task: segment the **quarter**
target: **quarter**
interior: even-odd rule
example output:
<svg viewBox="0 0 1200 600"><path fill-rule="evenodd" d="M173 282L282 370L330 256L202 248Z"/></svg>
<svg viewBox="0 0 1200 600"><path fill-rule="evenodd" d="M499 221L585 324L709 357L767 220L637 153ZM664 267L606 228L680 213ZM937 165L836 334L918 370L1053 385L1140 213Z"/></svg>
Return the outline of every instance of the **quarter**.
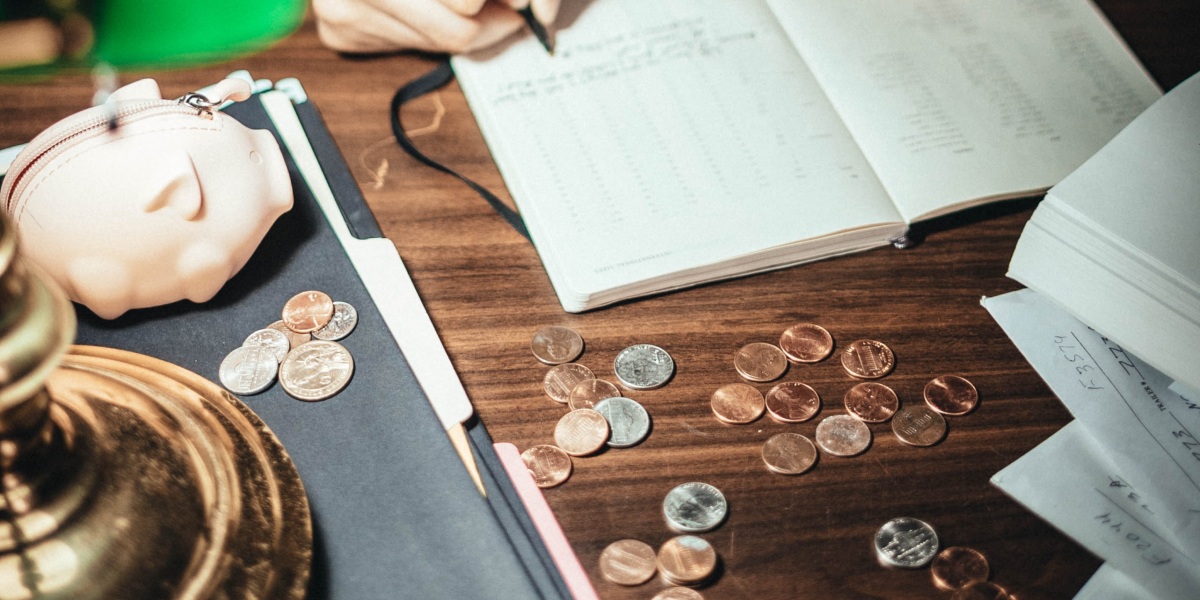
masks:
<svg viewBox="0 0 1200 600"><path fill-rule="evenodd" d="M543 388L546 394L553 400L560 403L567 403L572 389L579 383L586 380L594 379L594 375L588 367L577 363L564 363L555 366L546 373L543 380Z"/></svg>
<svg viewBox="0 0 1200 600"><path fill-rule="evenodd" d="M937 534L930 525L918 519L907 517L900 517L887 522L877 532L874 539L877 556L881 563L886 566L906 568L918 568L929 564L937 553L939 544Z"/></svg>
<svg viewBox="0 0 1200 600"><path fill-rule="evenodd" d="M353 373L354 367L353 359L348 350L336 341L313 340L291 350L279 368L279 379L284 390L295 398L306 401L323 401L341 391L348 383Z"/></svg>
<svg viewBox="0 0 1200 600"><path fill-rule="evenodd" d="M788 362L783 352L776 345L760 342L755 342L744 346L735 353L734 360L735 369L744 378L750 381L759 382L772 381L782 376L787 369Z"/></svg>
<svg viewBox="0 0 1200 600"><path fill-rule="evenodd" d="M663 512L669 526L674 530L687 533L699 533L709 531L717 527L726 517L728 505L724 495L714 486L701 482L688 482L674 487L666 496L663 503Z"/></svg>
<svg viewBox="0 0 1200 600"><path fill-rule="evenodd" d="M675 366L672 358L663 348L649 344L638 344L626 348L619 353L614 361L614 370L620 384L628 389L641 390L653 389L665 385L674 373Z"/></svg>
<svg viewBox="0 0 1200 600"><path fill-rule="evenodd" d="M556 426L554 433L554 438L557 446L567 453L573 456L584 456L595 452L605 445L609 437L609 426L604 416L592 409L576 409L561 417Z"/></svg>
<svg viewBox="0 0 1200 600"><path fill-rule="evenodd" d="M761 454L764 462L769 470L776 473L786 475L794 475L803 473L810 469L816 461L818 455L817 448L809 438L797 433L785 432L774 435L765 442Z"/></svg>
<svg viewBox="0 0 1200 600"><path fill-rule="evenodd" d="M546 364L555 365L573 361L581 355L584 347L584 342L581 336L574 330L563 326L549 326L539 329L534 335L531 342L531 350L536 359Z"/></svg>
<svg viewBox="0 0 1200 600"><path fill-rule="evenodd" d="M560 448L550 445L536 445L522 452L521 457L538 488L550 488L559 485L568 479L573 469L573 464L570 456Z"/></svg>
<svg viewBox="0 0 1200 600"><path fill-rule="evenodd" d="M875 382L863 382L852 387L846 394L844 398L844 404L849 414L865 422L872 423L887 422L899 408L899 399L895 392L889 387L883 384Z"/></svg>
<svg viewBox="0 0 1200 600"><path fill-rule="evenodd" d="M801 323L790 327L784 331L780 338L779 346L786 356L788 360L797 363L814 363L822 361L831 354L834 346L834 340L828 331L821 326L809 323Z"/></svg>
<svg viewBox="0 0 1200 600"><path fill-rule="evenodd" d="M927 405L934 410L945 415L956 416L964 415L972 411L978 403L978 393L974 385L967 379L954 375L941 375L928 382L924 389L924 398Z"/></svg>
<svg viewBox="0 0 1200 600"><path fill-rule="evenodd" d="M871 431L863 421L848 415L835 415L824 418L816 427L816 444L825 452L836 456L845 457L855 456L867 450L871 443L872 437Z"/></svg>
<svg viewBox="0 0 1200 600"><path fill-rule="evenodd" d="M841 363L845 371L852 376L861 379L878 379L890 373L894 367L894 356L890 348L878 341L862 339L852 342L843 352L841 356Z"/></svg>
<svg viewBox="0 0 1200 600"><path fill-rule="evenodd" d="M607 444L612 447L625 448L636 445L643 441L649 432L651 424L650 416L642 405L631 399L623 397L609 397L601 400L594 406L594 410L602 415L609 423L610 435Z"/></svg>
<svg viewBox="0 0 1200 600"><path fill-rule="evenodd" d="M653 548L647 544L638 540L624 539L612 543L603 550L599 559L599 569L602 575L608 580L619 585L634 586L644 583L650 579L656 571L656 554Z"/></svg>

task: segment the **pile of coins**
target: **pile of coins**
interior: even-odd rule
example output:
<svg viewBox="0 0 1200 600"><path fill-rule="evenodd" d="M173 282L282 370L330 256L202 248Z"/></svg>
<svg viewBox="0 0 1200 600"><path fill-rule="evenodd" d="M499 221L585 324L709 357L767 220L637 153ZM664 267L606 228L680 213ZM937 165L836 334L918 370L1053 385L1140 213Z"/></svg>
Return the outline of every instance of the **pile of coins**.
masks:
<svg viewBox="0 0 1200 600"><path fill-rule="evenodd" d="M954 592L953 600L1008 600L1012 597L1005 589L989 580L990 570L986 557L975 549L959 546L948 547L939 551L939 539L933 528L926 522L911 517L900 517L887 522L875 534L874 545L879 563L886 567L913 569L929 566L933 583L938 590Z"/></svg>
<svg viewBox="0 0 1200 600"><path fill-rule="evenodd" d="M241 395L257 394L267 389L278 379L285 392L295 398L306 401L318 401L328 399L344 389L353 374L354 362L348 350L337 342L350 334L358 324L357 310L349 303L333 301L327 294L317 291L307 291L295 295L285 303L279 320L250 334L241 345L226 356L219 367L219 380L230 392Z"/></svg>

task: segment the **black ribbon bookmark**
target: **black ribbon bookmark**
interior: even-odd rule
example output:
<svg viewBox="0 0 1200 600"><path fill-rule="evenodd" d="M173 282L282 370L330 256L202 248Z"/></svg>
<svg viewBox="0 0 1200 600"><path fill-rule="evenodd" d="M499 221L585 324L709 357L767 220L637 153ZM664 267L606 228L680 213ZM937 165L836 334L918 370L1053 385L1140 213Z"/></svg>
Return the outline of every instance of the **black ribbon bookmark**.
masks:
<svg viewBox="0 0 1200 600"><path fill-rule="evenodd" d="M400 119L400 109L407 102L443 87L455 77L448 56L440 59L434 69L405 84L399 88L392 99L390 119L393 133L399 145L412 157L424 164L459 179L483 198L520 234L530 240L528 231L520 215L487 189L440 163L428 157L419 151L405 132Z"/></svg>

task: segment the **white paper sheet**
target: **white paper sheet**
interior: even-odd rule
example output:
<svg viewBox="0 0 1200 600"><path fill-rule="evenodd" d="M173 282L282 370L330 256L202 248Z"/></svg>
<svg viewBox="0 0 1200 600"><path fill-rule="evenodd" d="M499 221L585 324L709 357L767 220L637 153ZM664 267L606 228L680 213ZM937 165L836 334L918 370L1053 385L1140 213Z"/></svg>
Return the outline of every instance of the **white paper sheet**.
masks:
<svg viewBox="0 0 1200 600"><path fill-rule="evenodd" d="M1150 594L1139 584L1131 578L1105 562L1080 590L1073 600L1145 600Z"/></svg>

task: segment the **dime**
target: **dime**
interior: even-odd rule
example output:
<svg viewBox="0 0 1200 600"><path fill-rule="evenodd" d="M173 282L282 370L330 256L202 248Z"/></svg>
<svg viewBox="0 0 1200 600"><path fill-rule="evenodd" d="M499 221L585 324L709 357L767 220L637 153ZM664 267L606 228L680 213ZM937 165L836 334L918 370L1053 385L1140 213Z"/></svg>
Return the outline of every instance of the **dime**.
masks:
<svg viewBox="0 0 1200 600"><path fill-rule="evenodd" d="M597 402L605 398L621 396L621 393L615 385L605 380L592 378L581 381L571 389L568 399L568 405L571 409L586 408L593 408Z"/></svg>
<svg viewBox="0 0 1200 600"><path fill-rule="evenodd" d="M282 312L282 321L289 329L301 333L310 333L319 329L329 323L332 318L334 311L333 301L327 294L317 291L306 291L295 295L285 303Z"/></svg>
<svg viewBox="0 0 1200 600"><path fill-rule="evenodd" d="M279 368L279 379L284 390L295 398L306 401L317 401L327 399L342 390L348 383L353 373L354 367L353 359L348 350L337 342L318 340L313 340L291 350Z"/></svg>
<svg viewBox="0 0 1200 600"><path fill-rule="evenodd" d="M847 457L858 455L867 450L872 440L872 433L865 423L854 417L847 415L833 415L824 419L816 427L816 442L823 451L836 456Z"/></svg>
<svg viewBox="0 0 1200 600"><path fill-rule="evenodd" d="M812 387L800 382L784 382L775 386L766 394L765 402L768 415L775 420L782 423L797 423L807 421L817 414L821 406L820 397Z"/></svg>
<svg viewBox="0 0 1200 600"><path fill-rule="evenodd" d="M622 448L631 447L643 441L650 431L650 416L642 405L631 399L623 397L610 397L600 401L595 405L594 410L602 415L609 422L610 436L607 443L610 447Z"/></svg>
<svg viewBox="0 0 1200 600"><path fill-rule="evenodd" d="M660 548L657 555L657 564L664 577L670 582L681 585L692 585L700 583L713 574L717 563L717 555L711 544L702 538L690 535L682 535L667 540Z"/></svg>
<svg viewBox="0 0 1200 600"><path fill-rule="evenodd" d="M924 388L924 396L926 404L931 408L940 413L952 416L959 416L964 415L972 411L978 403L978 392L972 383L966 379L953 375L942 375L931 380Z"/></svg>
<svg viewBox="0 0 1200 600"><path fill-rule="evenodd" d="M568 479L572 471L573 466L570 456L560 448L550 445L536 445L525 450L521 456L536 485L540 488L550 488L559 485Z"/></svg>
<svg viewBox="0 0 1200 600"><path fill-rule="evenodd" d="M937 588L946 591L954 591L962 588L973 581L987 581L989 574L989 565L983 554L971 548L955 546L941 550L933 560L931 567L931 574L933 582Z"/></svg>
<svg viewBox="0 0 1200 600"><path fill-rule="evenodd" d="M937 552L939 543L937 535L930 525L918 519L907 517L900 517L889 521L881 527L875 535L874 541L878 559L882 565L905 568L915 568L922 567L930 563Z"/></svg>
<svg viewBox="0 0 1200 600"><path fill-rule="evenodd" d="M701 482L688 482L675 487L666 495L663 505L663 512L669 526L676 531L691 533L697 533L709 531L717 527L725 518L728 508L727 502L723 494L714 486Z"/></svg>
<svg viewBox="0 0 1200 600"><path fill-rule="evenodd" d="M318 339L332 341L340 340L348 336L355 328L358 322L358 314L356 308L345 302L337 301L333 303L334 311L331 319L326 325L312 332L312 336Z"/></svg>
<svg viewBox="0 0 1200 600"><path fill-rule="evenodd" d="M638 540L624 539L612 543L603 550L599 559L599 570L604 577L614 583L627 586L635 586L644 583L650 579L656 571L656 554L653 548L647 544Z"/></svg>
<svg viewBox="0 0 1200 600"><path fill-rule="evenodd" d="M265 347L271 350L277 360L277 364L282 361L290 349L290 343L287 336L283 333L275 329L269 328L264 328L254 332L243 341L242 346L252 346Z"/></svg>
<svg viewBox="0 0 1200 600"><path fill-rule="evenodd" d="M750 423L757 419L763 414L765 403L763 395L755 388L747 384L735 383L723 386L714 392L710 402L712 411L717 418L723 422L733 424L743 424Z"/></svg>
<svg viewBox="0 0 1200 600"><path fill-rule="evenodd" d="M763 460L769 470L778 474L789 475L800 474L810 469L817 459L818 453L816 447L808 437L795 433L786 432L774 435L765 442L762 451Z"/></svg>
<svg viewBox="0 0 1200 600"><path fill-rule="evenodd" d="M892 429L897 438L903 443L915 446L932 446L941 440L946 434L947 426L945 419L938 413L924 405L912 405L903 407L896 412L892 420Z"/></svg>
<svg viewBox="0 0 1200 600"><path fill-rule="evenodd" d="M662 590L653 596L651 600L704 600L703 595L699 592L690 588L684 587L670 587Z"/></svg>
<svg viewBox="0 0 1200 600"><path fill-rule="evenodd" d="M854 377L862 379L878 379L890 373L894 366L894 356L891 350L881 342L866 339L853 342L844 350L841 356L841 363L846 372Z"/></svg>
<svg viewBox="0 0 1200 600"><path fill-rule="evenodd" d="M889 387L883 384L875 382L863 382L852 387L846 394L844 398L844 404L849 414L865 422L872 423L885 422L890 419L899 407L899 400L895 392Z"/></svg>
<svg viewBox="0 0 1200 600"><path fill-rule="evenodd" d="M643 390L658 388L666 384L674 372L674 361L666 351L659 347L649 344L638 344L626 348L619 353L614 361L614 370L620 384L630 389Z"/></svg>
<svg viewBox="0 0 1200 600"><path fill-rule="evenodd" d="M560 403L567 403L572 389L579 383L585 380L594 379L594 375L590 369L583 365L575 363L565 363L554 366L544 375L543 386L545 393L553 400Z"/></svg>
<svg viewBox="0 0 1200 600"><path fill-rule="evenodd" d="M821 361L828 357L832 352L834 344L833 338L827 330L817 325L809 323L800 323L785 330L781 336L779 346L790 361L798 363L813 363Z"/></svg>
<svg viewBox="0 0 1200 600"><path fill-rule="evenodd" d="M559 448L573 456L582 456L590 454L600 449L607 441L610 433L608 424L604 416L592 409L576 409L566 414L558 421L554 433L554 439Z"/></svg>
<svg viewBox="0 0 1200 600"><path fill-rule="evenodd" d="M952 600L1011 600L1012 596L1002 587L994 583L987 581L976 581L968 584L959 590L952 596Z"/></svg>
<svg viewBox="0 0 1200 600"><path fill-rule="evenodd" d="M584 345L582 337L572 329L560 326L547 326L538 330L533 337L531 344L531 350L536 359L546 364L556 365L573 361L581 355Z"/></svg>
<svg viewBox="0 0 1200 600"><path fill-rule="evenodd" d="M275 381L280 364L275 361L275 354L270 348L258 346L241 346L233 350L224 358L219 367L219 380L231 392L241 395L256 394L265 390Z"/></svg>
<svg viewBox="0 0 1200 600"><path fill-rule="evenodd" d="M280 331L289 339L289 348L294 348L311 340L313 336L309 333L301 333L293 331L286 326L282 320L278 320L268 325L268 328Z"/></svg>
<svg viewBox="0 0 1200 600"><path fill-rule="evenodd" d="M760 342L744 345L734 356L734 365L739 374L745 379L756 382L772 381L782 376L787 369L788 362L783 352L776 345Z"/></svg>

